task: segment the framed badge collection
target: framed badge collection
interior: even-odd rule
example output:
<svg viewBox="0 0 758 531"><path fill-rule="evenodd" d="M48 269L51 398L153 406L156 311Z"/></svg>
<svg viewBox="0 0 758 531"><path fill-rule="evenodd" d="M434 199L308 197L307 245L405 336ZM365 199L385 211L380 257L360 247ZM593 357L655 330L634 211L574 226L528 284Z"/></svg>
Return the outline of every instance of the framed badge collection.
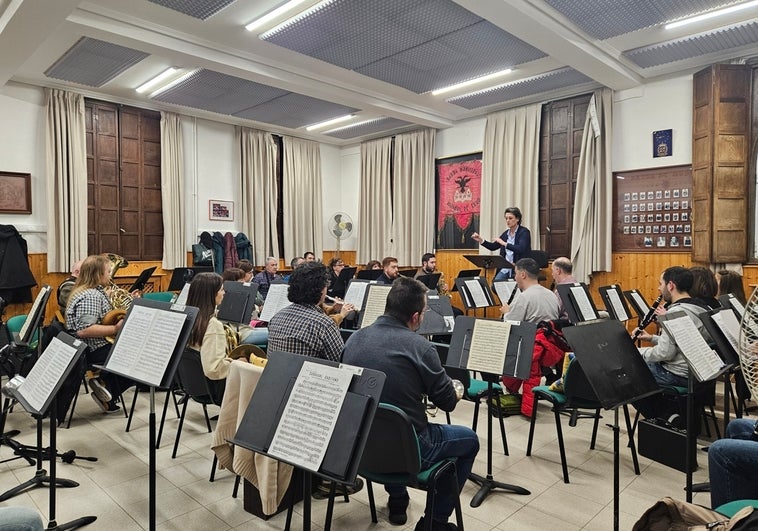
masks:
<svg viewBox="0 0 758 531"><path fill-rule="evenodd" d="M627 172L617 172L615 176L614 227L613 250L619 252L690 252L692 243L691 197L692 189L691 166L680 166Z"/></svg>

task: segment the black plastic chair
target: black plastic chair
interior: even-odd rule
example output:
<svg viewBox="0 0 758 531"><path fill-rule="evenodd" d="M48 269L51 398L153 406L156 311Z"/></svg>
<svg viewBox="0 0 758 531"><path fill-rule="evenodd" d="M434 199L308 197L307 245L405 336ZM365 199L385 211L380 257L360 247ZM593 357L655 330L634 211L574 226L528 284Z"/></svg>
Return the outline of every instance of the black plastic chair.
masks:
<svg viewBox="0 0 758 531"><path fill-rule="evenodd" d="M166 394L163 409L156 441L156 449L160 447L160 443L165 422L169 401L173 400L174 407L176 411L177 418L181 417L175 392L177 387L175 384L168 388L159 387L155 390ZM129 433L134 415L137 400L140 392L149 392L149 387L139 384L135 384L132 402L129 411L125 432ZM122 405L125 406L122 393Z"/></svg>
<svg viewBox="0 0 758 531"><path fill-rule="evenodd" d="M569 426L574 427L580 418L593 418L594 422L590 445L590 450L595 448L597 432L600 418L601 405L590 385L578 361L574 359L570 363L563 378L564 392L551 391L548 386L538 386L533 389L535 400L530 425L526 455L531 457L531 452L539 400L545 400L551 403L555 419L564 483L569 483L569 477L562 429L560 415L564 414L570 417ZM640 472L632 426L627 405L623 405L624 413L635 474L639 476Z"/></svg>
<svg viewBox="0 0 758 531"><path fill-rule="evenodd" d="M372 522L378 523L372 483L401 485L427 491L427 497L425 511L425 529L430 530L432 525L432 510L435 499L437 482L446 475L453 483L457 493L458 483L454 458L445 459L436 463L428 469L422 470L417 434L409 417L397 407L389 404L381 403L376 412L358 471L359 475L365 478L369 500ZM463 530L463 520L459 497L456 497L455 511L458 529ZM329 504L333 503L332 497Z"/></svg>
<svg viewBox="0 0 758 531"><path fill-rule="evenodd" d="M207 409L208 405L221 405L226 380L211 380L206 377L203 371L199 352L194 349L186 348L179 363L177 371L179 388L183 391L183 397L179 400L182 406L179 420L179 424L172 453L172 459L176 456L188 404L192 400L202 405L204 415L208 432L212 432L211 424ZM215 453L209 481L213 481L217 462Z"/></svg>

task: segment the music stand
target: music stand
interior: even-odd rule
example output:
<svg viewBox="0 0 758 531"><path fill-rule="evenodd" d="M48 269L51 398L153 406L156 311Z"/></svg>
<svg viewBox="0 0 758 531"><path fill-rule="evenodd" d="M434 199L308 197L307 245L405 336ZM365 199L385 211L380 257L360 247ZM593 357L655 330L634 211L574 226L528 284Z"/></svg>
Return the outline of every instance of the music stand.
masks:
<svg viewBox="0 0 758 531"><path fill-rule="evenodd" d="M730 374L740 367L738 350L739 332L739 322L732 309L728 308L719 308L700 315L701 321L715 344L716 351L724 362L730 366L729 370ZM730 400L734 395L731 383L731 378L727 377L724 381L724 419L723 428L725 434L730 416Z"/></svg>
<svg viewBox="0 0 758 531"><path fill-rule="evenodd" d="M263 307L259 316L259 320L265 322L269 322L273 316L284 308L292 304L288 298L288 284L279 282L274 282L269 285L269 289Z"/></svg>
<svg viewBox="0 0 758 531"><path fill-rule="evenodd" d="M429 291L427 294L427 309L422 322L419 328L416 332L420 335L443 335L450 334L454 331L455 320L451 303L449 297L445 296L441 296L435 291Z"/></svg>
<svg viewBox="0 0 758 531"><path fill-rule="evenodd" d="M388 284L369 283L365 292L363 301L361 307L362 308L358 315L358 327L363 328L369 326L380 316L384 314L387 297L392 286Z"/></svg>
<svg viewBox="0 0 758 531"><path fill-rule="evenodd" d="M249 282L225 281L224 286L225 294L223 299L217 310L217 318L222 321L233 323L248 325L252 318L258 287L257 283Z"/></svg>
<svg viewBox="0 0 758 531"><path fill-rule="evenodd" d="M156 524L156 446L155 387L170 387L191 333L198 311L196 307L176 305L168 302L137 298L133 302L126 315L113 346L103 367L107 371L131 379L150 388L149 438L149 528L154 531Z"/></svg>
<svg viewBox="0 0 758 531"><path fill-rule="evenodd" d="M372 270L365 269L358 272L356 278L362 280L375 280L384 273L382 269Z"/></svg>
<svg viewBox="0 0 758 531"><path fill-rule="evenodd" d="M730 294L721 295L718 299L722 306L726 308L731 308L737 316L737 318L741 320L745 312L745 308L741 301L734 296L731 292Z"/></svg>
<svg viewBox="0 0 758 531"><path fill-rule="evenodd" d="M486 308L496 306L489 285L485 277L479 277L463 278L459 277L455 279L455 284L458 289L466 311L473 310L475 314L477 308L483 308L486 313Z"/></svg>
<svg viewBox="0 0 758 531"><path fill-rule="evenodd" d="M573 323L578 323L600 319L598 313L588 289L587 284L576 282L576 283L558 284L556 288L568 315L569 320Z"/></svg>
<svg viewBox="0 0 758 531"><path fill-rule="evenodd" d="M623 291L624 295L637 315L638 320L640 324L651 309L644 297L638 290L635 289Z"/></svg>
<svg viewBox="0 0 758 531"><path fill-rule="evenodd" d="M521 292L515 280L511 279L494 281L492 284L494 290L501 302L501 305L508 304L508 305L512 304Z"/></svg>
<svg viewBox="0 0 758 531"><path fill-rule="evenodd" d="M518 324L496 321L490 321L463 316L457 316L445 366L459 370L472 370L474 362L487 384L487 394L486 399L488 406L495 395L493 391L493 383L499 380L501 375L513 376L523 379L529 378L536 328L536 324L523 321ZM527 496L530 492L522 487L503 483L495 480L492 473L492 415L487 414L487 470L486 477L472 473L469 478L480 486L479 491L471 498L470 507L478 507L492 490L498 488ZM486 328L497 327L497 331L509 330L505 351L490 359L482 359L478 354L479 345L475 336L475 330L478 325L482 331ZM474 355L470 355L473 347ZM491 365L494 361L498 366Z"/></svg>
<svg viewBox="0 0 758 531"><path fill-rule="evenodd" d="M432 273L418 276L416 279L424 284L428 289L432 290L436 290L438 286L442 273Z"/></svg>
<svg viewBox="0 0 758 531"><path fill-rule="evenodd" d="M600 287L599 292L607 310L611 318L620 321L624 322L630 319L631 315L622 291L620 285L615 284L613 285Z"/></svg>
<svg viewBox="0 0 758 531"><path fill-rule="evenodd" d="M191 282L195 275L195 274L203 272L213 272L214 270L212 266L194 266L192 267L178 267L173 270L167 291L180 291L186 284Z"/></svg>
<svg viewBox="0 0 758 531"><path fill-rule="evenodd" d="M386 377L384 373L374 370L343 365L336 362L284 352L269 352L266 369L262 374L234 437L230 443L290 464L302 470L304 491L303 504L303 530L309 531L311 523L311 502L310 495L312 474L337 483L348 485L354 483L369 432L379 401ZM321 371L346 371L350 376L350 383L338 413L328 410L327 414L337 415L334 428L328 440L309 439L313 450L321 452L322 458L305 461L305 457L295 449L285 456L278 452L269 453L274 450L276 436L297 427L289 423L286 410L289 403L297 404L300 400L307 406L313 406L312 396L305 392L294 392L303 381L305 373ZM330 390L330 398L338 396L336 392ZM289 524L292 510L290 506L287 523ZM296 446L299 451L303 436ZM328 521L332 514L327 514Z"/></svg>
<svg viewBox="0 0 758 531"><path fill-rule="evenodd" d="M6 386L3 391L17 401L25 410L37 419L37 469L33 478L10 490L0 496L0 501L4 501L16 495L31 489L49 485L49 511L48 530L61 530L75 529L96 521L96 516L86 516L65 524L57 524L55 515L56 507L56 486L68 488L79 486L78 482L56 478L56 454L57 396L63 383L77 364L87 345L62 331L49 344L25 379L17 376L15 382L20 382L16 387ZM49 414L50 426L50 475L42 467L43 454L42 443L42 419Z"/></svg>
<svg viewBox="0 0 758 531"><path fill-rule="evenodd" d="M462 256L478 267L485 269L485 278L487 275L487 271L491 269L494 271L498 271L501 269L508 269L515 270L515 265L507 260L502 255L464 255ZM493 274L493 279L496 274Z"/></svg>
<svg viewBox="0 0 758 531"><path fill-rule="evenodd" d="M481 269L474 269L470 270L462 270L458 272L458 276L453 281L453 286L451 292L458 291L458 287L455 283L455 280L460 279L458 278L465 279L480 276Z"/></svg>
<svg viewBox="0 0 758 531"><path fill-rule="evenodd" d="M564 337L574 350L575 355L589 383L603 408L607 410L614 409L614 507L613 511L614 523L614 531L619 530L619 430L618 407L624 407L627 429L631 434L631 428L628 412L628 403L659 393L660 389L623 324L614 320L601 320L581 326L563 328ZM633 445L632 452L636 471L638 469L636 451Z"/></svg>
<svg viewBox="0 0 758 531"><path fill-rule="evenodd" d="M400 276L408 277L409 278L413 278L418 270L415 268L405 268L403 269L398 269L398 272Z"/></svg>
<svg viewBox="0 0 758 531"><path fill-rule="evenodd" d="M133 283L129 289L129 293L134 292L132 291L137 290L142 291L146 284L157 268L157 266L153 266L145 269L140 273L138 277Z"/></svg>
<svg viewBox="0 0 758 531"><path fill-rule="evenodd" d="M345 286L354 278L357 271L357 267L353 267L345 266L342 270L338 276L338 278L344 282Z"/></svg>

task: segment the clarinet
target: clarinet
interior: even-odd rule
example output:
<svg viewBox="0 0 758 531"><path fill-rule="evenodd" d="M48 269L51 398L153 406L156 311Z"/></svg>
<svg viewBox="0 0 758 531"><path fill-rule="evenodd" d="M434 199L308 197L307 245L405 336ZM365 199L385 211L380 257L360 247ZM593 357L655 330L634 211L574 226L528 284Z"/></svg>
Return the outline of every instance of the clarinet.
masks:
<svg viewBox="0 0 758 531"><path fill-rule="evenodd" d="M655 311L662 301L664 295L659 295L655 300L652 306L644 317L640 322L631 339L636 340L643 331L645 327L657 320L657 316Z"/></svg>

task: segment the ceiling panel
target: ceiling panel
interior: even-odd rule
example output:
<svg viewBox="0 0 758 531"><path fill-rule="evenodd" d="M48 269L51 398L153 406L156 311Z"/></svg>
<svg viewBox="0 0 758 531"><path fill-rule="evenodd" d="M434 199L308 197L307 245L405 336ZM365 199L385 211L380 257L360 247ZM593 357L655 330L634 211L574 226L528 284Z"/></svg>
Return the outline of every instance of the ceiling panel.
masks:
<svg viewBox="0 0 758 531"><path fill-rule="evenodd" d="M331 137L346 140L358 138L368 135L372 135L385 131L389 131L408 127L414 124L400 120L387 117L357 124L353 126L348 126L334 130L325 132L324 134Z"/></svg>
<svg viewBox="0 0 758 531"><path fill-rule="evenodd" d="M94 87L101 87L129 68L146 58L148 54L119 45L87 37L82 37L43 73L48 77Z"/></svg>
<svg viewBox="0 0 758 531"><path fill-rule="evenodd" d="M322 122L340 116L347 115L359 109L353 108L319 99L293 93L289 93L282 96L234 114L235 116L261 122L275 124L282 127L297 128Z"/></svg>
<svg viewBox="0 0 758 531"><path fill-rule="evenodd" d="M236 0L147 0L153 3L168 8L198 19L205 20L209 18L234 2Z"/></svg>

